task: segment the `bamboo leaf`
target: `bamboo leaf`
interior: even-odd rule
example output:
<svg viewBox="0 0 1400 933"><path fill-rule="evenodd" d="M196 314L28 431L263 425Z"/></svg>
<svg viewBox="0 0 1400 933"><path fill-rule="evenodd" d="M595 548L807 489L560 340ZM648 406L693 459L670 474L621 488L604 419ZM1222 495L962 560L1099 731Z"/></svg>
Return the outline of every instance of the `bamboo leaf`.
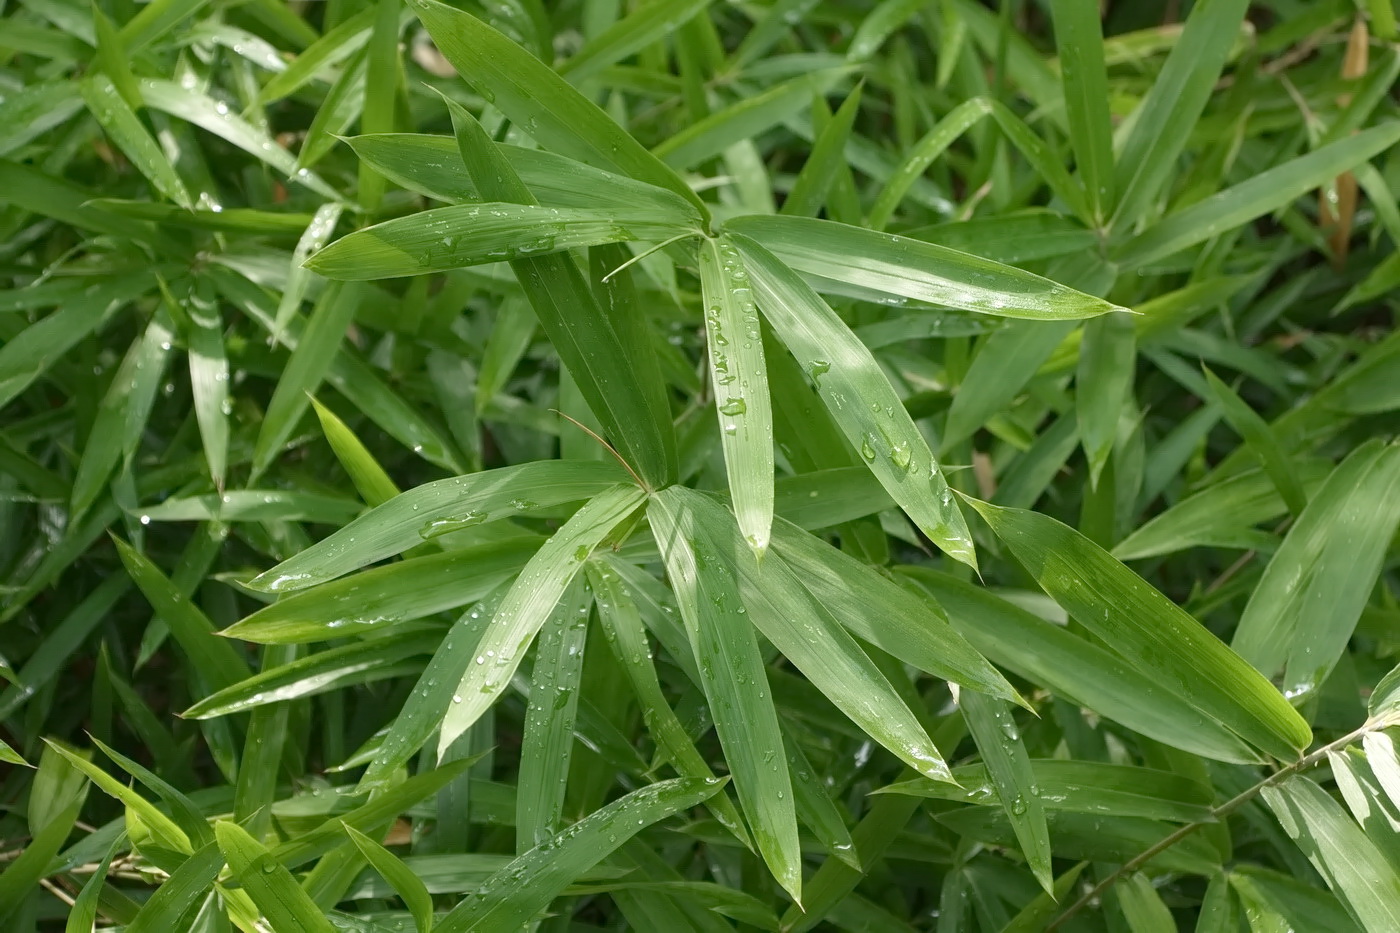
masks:
<svg viewBox="0 0 1400 933"><path fill-rule="evenodd" d="M469 666L445 711L440 729L439 750L444 750L488 709L506 688L532 640L595 548L646 499L644 492L632 485L617 485L600 493L570 518L528 562L494 614L492 622L478 645L475 663Z"/></svg>
<svg viewBox="0 0 1400 933"><path fill-rule="evenodd" d="M1313 693L1327 677L1352 635L1400 518L1400 447L1374 440L1359 447L1336 468L1313 497L1271 561L1243 613L1232 644L1241 655L1270 677L1282 672L1286 695L1295 699Z"/></svg>
<svg viewBox="0 0 1400 933"><path fill-rule="evenodd" d="M627 477L615 464L599 462L537 462L435 481L410 489L349 523L332 535L249 581L252 588L275 593L291 592L325 582L421 544L426 538L533 510L591 498Z"/></svg>
<svg viewBox="0 0 1400 933"><path fill-rule="evenodd" d="M1125 309L1016 268L921 241L811 218L750 216L727 221L726 229L754 240L797 271L817 278L834 280L909 299L998 316L1036 320L1073 320Z"/></svg>
<svg viewBox="0 0 1400 933"><path fill-rule="evenodd" d="M745 237L735 237L753 286L761 311L813 382L836 423L892 497L939 547L956 559L975 567L976 559L970 534L936 461L877 362L822 299L798 275L758 243Z"/></svg>
<svg viewBox="0 0 1400 933"><path fill-rule="evenodd" d="M1279 759L1290 760L1311 741L1311 729L1270 683L1188 614L1079 533L1045 515L970 501L1041 587L1083 625L1145 676L1160 681L1166 688L1252 744Z"/></svg>
<svg viewBox="0 0 1400 933"><path fill-rule="evenodd" d="M642 828L704 801L723 788L723 780L674 779L641 788L607 805L548 841L523 854L486 880L479 893L463 901L435 926L437 933L465 933L469 930L507 931L517 929L541 912L572 880L610 854Z"/></svg>
<svg viewBox="0 0 1400 933"><path fill-rule="evenodd" d="M722 237L717 240L706 240L699 254L711 380L715 397L731 497L741 532L754 552L761 556L768 546L773 515L773 424L758 314L742 257L732 243Z"/></svg>
<svg viewBox="0 0 1400 933"><path fill-rule="evenodd" d="M443 54L467 80L517 124L528 127L532 137L546 147L577 159L675 192L693 204L704 218L708 214L698 198L672 170L639 144L600 109L549 68L500 33L469 14L430 0L414 0L413 7Z"/></svg>
<svg viewBox="0 0 1400 933"><path fill-rule="evenodd" d="M759 852L778 882L796 898L802 886L795 811L781 733L771 697L767 695L767 675L741 594L739 577L734 567L733 542L715 539L712 529L695 512L693 496L680 487L672 487L651 498L647 514L668 571L693 652L699 664L701 680L739 798Z"/></svg>

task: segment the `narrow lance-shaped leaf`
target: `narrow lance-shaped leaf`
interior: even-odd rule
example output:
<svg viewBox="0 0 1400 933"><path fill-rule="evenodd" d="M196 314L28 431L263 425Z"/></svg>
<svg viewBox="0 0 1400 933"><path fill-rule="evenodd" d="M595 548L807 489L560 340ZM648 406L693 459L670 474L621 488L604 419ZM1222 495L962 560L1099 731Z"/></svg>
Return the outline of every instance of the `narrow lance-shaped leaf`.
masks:
<svg viewBox="0 0 1400 933"><path fill-rule="evenodd" d="M1125 244L1112 258L1126 267L1142 267L1283 207L1369 159L1394 147L1400 140L1400 121L1389 121L1328 145L1271 169L1170 215Z"/></svg>
<svg viewBox="0 0 1400 933"><path fill-rule="evenodd" d="M1148 680L1118 656L981 587L925 567L899 567L900 574L914 578L946 608L954 628L993 661L1075 703L1167 745L1217 760L1236 763L1257 762L1257 756L1235 735L1213 720L1205 719L1183 699L1154 681Z"/></svg>
<svg viewBox="0 0 1400 933"><path fill-rule="evenodd" d="M577 86L600 71L675 31L709 5L710 0L662 0L641 7L619 19L604 31L592 37L574 54L558 67L558 72Z"/></svg>
<svg viewBox="0 0 1400 933"><path fill-rule="evenodd" d="M1271 678L1283 671L1286 696L1301 697L1318 689L1345 650L1384 563L1386 551L1400 521L1400 446L1375 439L1355 449L1318 489L1268 565L1241 618L1232 643L1242 656Z"/></svg>
<svg viewBox="0 0 1400 933"><path fill-rule="evenodd" d="M368 861L393 887L409 908L419 933L427 933L432 928L434 909L431 895L424 883L411 868L375 840L347 824L343 827L347 835Z"/></svg>
<svg viewBox="0 0 1400 933"><path fill-rule="evenodd" d="M976 558L970 533L934 457L874 357L825 302L798 275L756 242L745 237L735 237L762 313L805 370L844 434L888 492L933 542L954 558L975 567Z"/></svg>
<svg viewBox="0 0 1400 933"><path fill-rule="evenodd" d="M195 412L210 473L216 488L222 492L226 476L229 438L229 415L232 407L229 395L230 374L223 332L223 321L215 296L205 283L200 282L192 289L185 307L188 314L189 369Z"/></svg>
<svg viewBox="0 0 1400 933"><path fill-rule="evenodd" d="M645 628L635 602L622 579L608 562L595 560L588 564L586 570L595 595L599 618L606 637L630 681L650 734L680 776L708 780L715 776L695 746L664 695L654 666ZM707 803L719 821L743 843L751 848L748 832L727 794L716 794Z"/></svg>
<svg viewBox="0 0 1400 933"><path fill-rule="evenodd" d="M1293 462L1283 450L1277 437L1264 419L1229 386L1208 369L1204 368L1205 379L1216 402L1221 408L1227 421L1252 450L1295 518L1302 513L1307 503L1307 497L1295 472Z"/></svg>
<svg viewBox="0 0 1400 933"><path fill-rule="evenodd" d="M969 500L1040 586L1075 618L1144 675L1159 682L1201 712L1223 724L1260 749L1280 759L1290 760L1313 739L1310 727L1268 681L1192 617L1080 533L1042 514Z"/></svg>
<svg viewBox="0 0 1400 933"><path fill-rule="evenodd" d="M1071 142L1079 175L1084 185L1096 220L1102 223L1111 214L1115 195L1111 124L1103 36L1099 5L1093 0L1052 0L1051 9Z"/></svg>
<svg viewBox="0 0 1400 933"><path fill-rule="evenodd" d="M95 73L79 84L89 110L116 144L161 195L183 207L192 209L192 202L183 182L163 150L145 129L140 120L108 76Z"/></svg>
<svg viewBox="0 0 1400 933"><path fill-rule="evenodd" d="M666 388L656 377L643 381L642 374L657 375L646 366L638 370L618 364L629 344L619 337L607 310L601 305L576 263L565 253L513 261L512 268L545 331L588 404L620 451L621 457L647 483L657 487L673 481L678 469L674 433L665 399ZM478 122L460 106L449 102L462 158L483 197L519 204L533 204L535 200Z"/></svg>
<svg viewBox="0 0 1400 933"><path fill-rule="evenodd" d="M675 779L643 787L611 803L500 869L483 883L478 893L464 900L433 928L438 933L467 933L471 931L506 931L519 929L537 915L572 882L647 826L707 800L723 787L724 780Z"/></svg>
<svg viewBox="0 0 1400 933"><path fill-rule="evenodd" d="M547 840L560 829L571 760L592 595L581 577L575 577L542 627L531 675L528 701L521 743L519 773L516 790L516 822L517 852L523 852Z"/></svg>
<svg viewBox="0 0 1400 933"><path fill-rule="evenodd" d="M346 235L308 258L306 268L335 280L361 280L409 276L450 270L607 243L634 240L661 240L698 231L644 208L639 210L620 205L611 209L549 208L523 203L483 203L440 207L387 221Z"/></svg>
<svg viewBox="0 0 1400 933"><path fill-rule="evenodd" d="M1119 200L1112 221L1115 230L1129 230L1141 219L1168 180L1211 94L1235 43L1249 5L1248 0L1223 0L1194 7L1165 64L1125 128L1115 166L1115 187Z"/></svg>
<svg viewBox="0 0 1400 933"><path fill-rule="evenodd" d="M509 586L503 582L460 616L440 641L426 667L421 669L417 687L410 694L378 745L360 782L360 788L369 790L390 785L396 778L399 770L432 736L442 721L443 711L452 701L456 687L472 663L481 640Z"/></svg>
<svg viewBox="0 0 1400 933"><path fill-rule="evenodd" d="M1095 485L1113 447L1123 406L1132 389L1135 361L1134 320L1127 315L1115 314L1093 319L1084 325L1084 337L1077 374L1076 411L1081 440L1089 463L1091 480Z"/></svg>
<svg viewBox="0 0 1400 933"><path fill-rule="evenodd" d="M753 239L797 271L822 279L829 279L911 299L998 316L1039 320L1082 319L1121 309L1111 303L1013 267L921 241L813 218L748 216L727 221L726 229Z"/></svg>
<svg viewBox="0 0 1400 933"><path fill-rule="evenodd" d="M413 6L441 52L464 78L518 126L527 127L531 136L543 146L592 164L672 190L691 202L704 218L708 216L702 202L677 174L633 139L599 108L548 67L505 36L473 16L433 0L414 0Z"/></svg>
<svg viewBox="0 0 1400 933"><path fill-rule="evenodd" d="M691 501L696 493L672 486L651 498L647 515L666 566L699 668L702 684L739 798L759 851L778 882L797 899L802 885L795 810L781 733L754 630L741 597L731 552L737 541L718 541L696 518Z"/></svg>
<svg viewBox="0 0 1400 933"><path fill-rule="evenodd" d="M439 735L439 751L444 750L491 706L508 685L531 641L592 552L616 527L643 503L646 494L635 486L620 485L599 494L571 517L530 560L499 606L477 649L477 655L464 676L444 713Z"/></svg>
<svg viewBox="0 0 1400 933"><path fill-rule="evenodd" d="M998 670L950 625L947 617L935 601L904 588L873 567L780 519L774 530L774 549L820 605L855 635L921 671L1020 706L1026 704Z"/></svg>
<svg viewBox="0 0 1400 933"><path fill-rule="evenodd" d="M828 192L844 165L844 149L859 111L863 86L863 82L857 84L834 115L820 131L808 157L781 206L780 213L797 216L816 216L826 198ZM814 107L825 107L824 100L816 99Z"/></svg>
<svg viewBox="0 0 1400 933"><path fill-rule="evenodd" d="M279 379L260 427L253 451L252 479L258 478L270 467L310 404L309 394L317 390L328 372L365 293L364 286L345 286L337 282L328 285L321 293L297 344Z"/></svg>
<svg viewBox="0 0 1400 933"><path fill-rule="evenodd" d="M1284 829L1323 876L1368 933L1384 933L1400 928L1400 876L1337 801L1306 777L1295 776L1281 784L1263 788L1262 796Z"/></svg>
<svg viewBox="0 0 1400 933"><path fill-rule="evenodd" d="M366 513L324 539L250 581L249 587L275 593L292 592L322 583L407 550L436 535L481 524L533 510L591 498L626 479L626 473L613 462L538 461L426 483L409 490Z"/></svg>
<svg viewBox="0 0 1400 933"><path fill-rule="evenodd" d="M257 840L235 823L220 821L214 827L219 847L246 894L252 899L274 930L296 930L308 933L330 933L334 929L321 910L303 890L287 868Z"/></svg>
<svg viewBox="0 0 1400 933"><path fill-rule="evenodd" d="M768 547L773 514L773 424L759 319L742 257L726 237L715 240L707 239L701 247L699 258L711 378L721 429L721 439L729 480L730 493L739 526L750 547L761 556Z"/></svg>
<svg viewBox="0 0 1400 933"><path fill-rule="evenodd" d="M275 320L275 327L270 339L274 343L278 342L301 303L313 274L304 266L307 259L325 246L336 226L343 210L343 204L332 202L319 207L310 223L306 227L293 252L291 263L278 305Z"/></svg>
<svg viewBox="0 0 1400 933"><path fill-rule="evenodd" d="M1001 701L969 691L959 691L958 702L968 726L1032 872L1043 889L1048 892L1053 891L1052 854L1044 807L1035 774L1010 708Z"/></svg>

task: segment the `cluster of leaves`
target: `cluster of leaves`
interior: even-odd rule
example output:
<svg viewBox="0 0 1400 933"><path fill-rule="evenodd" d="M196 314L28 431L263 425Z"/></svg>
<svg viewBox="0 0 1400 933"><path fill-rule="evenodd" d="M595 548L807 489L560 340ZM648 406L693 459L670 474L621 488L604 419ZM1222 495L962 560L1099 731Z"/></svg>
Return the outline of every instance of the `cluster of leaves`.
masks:
<svg viewBox="0 0 1400 933"><path fill-rule="evenodd" d="M1390 0L1133 2L940 0L584 3L221 0L15 0L0 20L0 738L0 925L7 931L725 931L1341 931L1400 930L1400 760L1387 729L1400 721L1400 610L1391 591L1400 511L1400 339L1389 328L1400 278L1399 50Z"/></svg>

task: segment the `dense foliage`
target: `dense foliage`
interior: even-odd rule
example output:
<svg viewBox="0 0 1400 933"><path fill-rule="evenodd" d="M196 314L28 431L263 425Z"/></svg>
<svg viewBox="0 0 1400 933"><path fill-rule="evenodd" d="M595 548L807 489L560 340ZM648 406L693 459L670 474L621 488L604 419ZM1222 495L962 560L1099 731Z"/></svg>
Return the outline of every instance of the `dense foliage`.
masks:
<svg viewBox="0 0 1400 933"><path fill-rule="evenodd" d="M1395 532L1400 521L1400 338L1391 329L1400 281L1396 19L1389 0L854 0L438 3L434 0L12 0L0 10L0 929L23 931L697 931L1400 931L1400 684Z"/></svg>

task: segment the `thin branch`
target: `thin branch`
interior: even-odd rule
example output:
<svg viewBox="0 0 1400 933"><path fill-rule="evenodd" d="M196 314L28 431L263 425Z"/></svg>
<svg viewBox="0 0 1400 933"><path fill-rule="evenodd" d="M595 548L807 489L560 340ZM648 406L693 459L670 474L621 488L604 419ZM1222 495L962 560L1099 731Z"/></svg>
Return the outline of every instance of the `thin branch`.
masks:
<svg viewBox="0 0 1400 933"><path fill-rule="evenodd" d="M606 283L613 277L635 263L672 244L681 240L700 235L694 232L679 234L659 243L632 257L608 273L601 277L601 282Z"/></svg>
<svg viewBox="0 0 1400 933"><path fill-rule="evenodd" d="M1378 731L1395 724L1389 717L1377 720L1369 720L1356 730L1326 745L1269 775L1239 794L1212 810L1208 818L1184 825L1119 867L1067 908L1045 928L1045 933L1051 933L1086 907L1099 900L1106 891L1124 877L1136 871L1157 855L1203 827L1218 822L1257 796L1261 791L1317 764L1334 751L1341 749L1371 732Z"/></svg>
<svg viewBox="0 0 1400 933"><path fill-rule="evenodd" d="M652 488L627 462L614 447L590 428L568 415L557 409L549 409L549 410L570 422L593 438L609 452L623 467L630 474L640 487L650 494L654 492Z"/></svg>

